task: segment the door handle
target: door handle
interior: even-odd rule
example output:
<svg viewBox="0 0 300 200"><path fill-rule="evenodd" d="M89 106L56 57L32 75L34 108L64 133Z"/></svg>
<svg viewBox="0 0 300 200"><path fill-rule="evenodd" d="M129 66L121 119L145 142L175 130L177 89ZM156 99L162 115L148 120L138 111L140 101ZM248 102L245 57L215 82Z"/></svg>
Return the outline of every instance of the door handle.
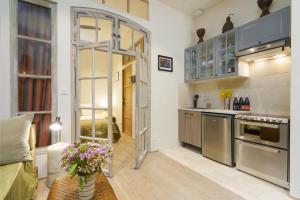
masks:
<svg viewBox="0 0 300 200"><path fill-rule="evenodd" d="M261 150L270 152L275 154L279 154L280 152L280 150L271 148L269 147L261 146L256 144L252 144L240 141L238 143L241 145L243 145L254 148Z"/></svg>
<svg viewBox="0 0 300 200"><path fill-rule="evenodd" d="M279 125L269 124L268 123L256 122L240 121L240 124L243 125L257 126L262 127L271 128L278 129L279 127Z"/></svg>

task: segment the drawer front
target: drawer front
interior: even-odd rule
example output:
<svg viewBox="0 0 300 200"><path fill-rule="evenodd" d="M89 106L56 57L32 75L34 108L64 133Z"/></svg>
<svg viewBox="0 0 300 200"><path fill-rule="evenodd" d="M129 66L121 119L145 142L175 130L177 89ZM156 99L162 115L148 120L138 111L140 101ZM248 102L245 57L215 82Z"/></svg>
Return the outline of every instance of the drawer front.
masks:
<svg viewBox="0 0 300 200"><path fill-rule="evenodd" d="M239 140L235 140L236 158L236 165L237 169L241 170L266 180L274 183L283 187L288 187L288 154L286 150L279 149L257 144L255 144Z"/></svg>

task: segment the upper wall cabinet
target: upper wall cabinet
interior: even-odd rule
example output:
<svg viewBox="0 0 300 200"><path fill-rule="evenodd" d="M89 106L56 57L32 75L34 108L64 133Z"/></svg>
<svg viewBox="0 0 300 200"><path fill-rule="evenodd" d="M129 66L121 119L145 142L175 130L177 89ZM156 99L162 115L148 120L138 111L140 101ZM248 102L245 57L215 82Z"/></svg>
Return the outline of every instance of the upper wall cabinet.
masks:
<svg viewBox="0 0 300 200"><path fill-rule="evenodd" d="M234 76L241 76L245 77L249 76L248 63L237 62L236 58L237 46L238 39L237 38L237 29L234 29L221 35L186 49L185 52L185 82L191 82L211 79L216 78Z"/></svg>
<svg viewBox="0 0 300 200"><path fill-rule="evenodd" d="M207 79L214 77L215 71L214 67L215 65L215 44L214 39L211 39L207 41L201 43L198 48L199 60L199 64L197 67L197 78L198 80Z"/></svg>
<svg viewBox="0 0 300 200"><path fill-rule="evenodd" d="M215 62L215 43L214 38L191 47L186 49L185 52L185 82L194 81L208 79L214 77L215 73L215 68L214 70Z"/></svg>
<svg viewBox="0 0 300 200"><path fill-rule="evenodd" d="M193 46L191 47L186 49L185 52L185 81L193 81L197 80L197 66L199 61L198 56L198 46Z"/></svg>
<svg viewBox="0 0 300 200"><path fill-rule="evenodd" d="M224 76L236 74L238 71L236 59L237 44L238 40L237 33L237 29L235 29L216 37L215 41L216 47L216 76Z"/></svg>
<svg viewBox="0 0 300 200"><path fill-rule="evenodd" d="M238 49L239 51L270 42L290 37L290 7L286 8L282 9L268 15L246 24L238 28L239 39L238 44Z"/></svg>

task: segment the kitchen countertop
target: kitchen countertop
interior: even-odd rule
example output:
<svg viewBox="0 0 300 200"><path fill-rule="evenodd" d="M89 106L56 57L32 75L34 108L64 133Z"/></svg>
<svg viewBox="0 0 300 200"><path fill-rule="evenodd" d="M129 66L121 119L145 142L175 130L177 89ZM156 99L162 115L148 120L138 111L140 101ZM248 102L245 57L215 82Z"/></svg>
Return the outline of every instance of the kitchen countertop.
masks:
<svg viewBox="0 0 300 200"><path fill-rule="evenodd" d="M216 109L210 109L194 108L179 108L179 110L195 111L204 112L214 113L227 114L235 115L240 114L248 114L252 112L248 111L242 111L232 110Z"/></svg>

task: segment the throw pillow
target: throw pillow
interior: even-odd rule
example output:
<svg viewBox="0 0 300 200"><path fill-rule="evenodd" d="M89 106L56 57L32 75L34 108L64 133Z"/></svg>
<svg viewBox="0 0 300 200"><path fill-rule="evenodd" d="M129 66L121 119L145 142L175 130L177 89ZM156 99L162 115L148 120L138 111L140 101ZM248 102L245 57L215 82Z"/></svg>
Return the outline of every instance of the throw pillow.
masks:
<svg viewBox="0 0 300 200"><path fill-rule="evenodd" d="M30 114L28 115L22 115L17 117L6 119L0 120L0 165L4 165L19 162L27 161L31 161L32 157L30 152L29 139L30 129L34 115Z"/></svg>

